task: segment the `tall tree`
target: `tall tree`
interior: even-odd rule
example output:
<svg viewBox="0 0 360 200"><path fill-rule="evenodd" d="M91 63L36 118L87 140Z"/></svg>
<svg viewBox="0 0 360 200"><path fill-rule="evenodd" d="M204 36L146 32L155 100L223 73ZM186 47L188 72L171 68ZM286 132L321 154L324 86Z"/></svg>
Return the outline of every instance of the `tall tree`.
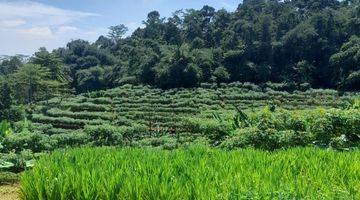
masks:
<svg viewBox="0 0 360 200"><path fill-rule="evenodd" d="M272 48L271 21L271 17L267 15L265 15L260 17L260 44L258 60L262 63L272 64Z"/></svg>
<svg viewBox="0 0 360 200"><path fill-rule="evenodd" d="M10 109L13 102L11 94L11 89L7 79L8 78L2 77L0 81L0 120L7 120L8 116L9 109Z"/></svg>
<svg viewBox="0 0 360 200"><path fill-rule="evenodd" d="M125 35L127 31L128 33L128 28L123 24L118 25L109 27L108 37L114 42L116 43L121 40L124 35Z"/></svg>
<svg viewBox="0 0 360 200"><path fill-rule="evenodd" d="M14 56L9 59L7 59L1 62L0 65L0 75L7 75L13 73L19 68L23 66L23 64L20 58L16 56Z"/></svg>
<svg viewBox="0 0 360 200"><path fill-rule="evenodd" d="M182 11L180 10L175 12L172 17L170 17L165 25L165 29L164 38L167 43L171 45L180 45L182 42L181 28L182 22L181 16L178 16L182 14Z"/></svg>
<svg viewBox="0 0 360 200"><path fill-rule="evenodd" d="M337 83L337 84L341 84L347 79L351 78L351 80L352 80L359 75L357 75L360 68L360 37L356 36L354 36L349 39L349 41L342 46L339 52L331 56L330 61L331 64L333 69L333 77ZM351 73L356 72L357 72L357 73L353 74Z"/></svg>
<svg viewBox="0 0 360 200"><path fill-rule="evenodd" d="M40 100L49 99L49 98L57 95L61 84L57 81L51 79L51 74L49 70L38 65L34 64L26 64L25 66L19 69L13 74L11 76L11 84L14 92L15 98L18 103L23 103L30 104Z"/></svg>
<svg viewBox="0 0 360 200"><path fill-rule="evenodd" d="M144 37L147 38L151 39L160 40L163 34L164 28L164 19L160 18L160 15L158 11L153 11L149 13L147 19L144 23L146 27L144 29Z"/></svg>
<svg viewBox="0 0 360 200"><path fill-rule="evenodd" d="M39 65L44 68L48 69L50 73L50 76L52 80L56 80L64 82L67 81L65 72L63 71L61 59L54 54L49 53L46 49L47 48L41 47L38 52L35 52L34 56L30 59L31 63Z"/></svg>

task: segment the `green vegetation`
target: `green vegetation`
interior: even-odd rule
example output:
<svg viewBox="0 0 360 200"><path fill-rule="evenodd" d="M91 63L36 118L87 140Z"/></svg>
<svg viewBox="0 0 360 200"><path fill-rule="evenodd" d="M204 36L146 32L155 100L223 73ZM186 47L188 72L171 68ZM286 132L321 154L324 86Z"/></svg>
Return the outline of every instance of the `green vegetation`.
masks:
<svg viewBox="0 0 360 200"><path fill-rule="evenodd" d="M108 36L101 36L94 44L81 40L70 41L65 47L49 52L42 47L27 61L15 56L0 62L0 120L7 120L1 126L1 152L5 153L29 150L34 152L51 151L55 149L88 145L114 145L127 146L147 144L178 147L183 143L202 137L209 139L212 145L231 149L251 146L264 149L272 149L311 145L326 147L351 148L358 146L358 129L356 98L359 84L359 31L356 25L359 17L359 1L282 1L246 0L234 11L217 10L207 5L198 10L193 9L180 11L165 19L156 10L149 13L143 27L133 32L131 36L124 37L128 29L123 25L110 26ZM248 116L256 115L258 121L246 121ZM316 109L320 107L326 110L308 111L294 111ZM263 111L266 106L271 112Z"/></svg>
<svg viewBox="0 0 360 200"><path fill-rule="evenodd" d="M108 36L101 36L94 44L83 40L70 41L65 47L49 52L43 47L28 60L14 57L0 61L0 183L14 182L20 177L17 173L25 171L22 177L22 199L266 199L359 199L360 177L360 55L360 0L293 0L289 1L267 0L244 0L235 11L217 10L206 5L199 10L182 10L165 19L156 11L150 12L142 27L135 30L131 36L124 37L128 29L123 25L110 26ZM205 141L206 147L195 147L198 141ZM106 148L102 146L115 146L122 149Z"/></svg>
<svg viewBox="0 0 360 200"><path fill-rule="evenodd" d="M7 184L11 184L19 182L20 178L20 175L16 173L8 172L0 172L0 186Z"/></svg>
<svg viewBox="0 0 360 200"><path fill-rule="evenodd" d="M295 149L271 153L267 152L254 150L224 151L190 147L190 149L170 151L147 149L117 149L107 148L77 149L65 152L58 151L41 159L32 171L28 171L23 174L21 180L21 197L26 200L51 199L151 199L356 199L360 198L359 188L360 184L360 151L354 151L345 153L315 149Z"/></svg>
<svg viewBox="0 0 360 200"><path fill-rule="evenodd" d="M350 109L346 110L332 109L326 110L322 109L299 111L287 111L285 110L273 111L267 108L261 112L255 113L251 113L247 116L240 118L239 114L230 121L233 127L232 135L228 136L225 141L221 144L223 147L231 149L236 148L245 148L249 146L261 149L270 150L300 146L305 146L314 145L320 147L343 148L359 146L360 138L360 113L358 109ZM226 122L222 122L224 125Z"/></svg>
<svg viewBox="0 0 360 200"><path fill-rule="evenodd" d="M358 26L360 1L354 0L339 1L335 0L294 0L290 1L266 0L244 0L235 11L219 10L206 6L198 10L193 9L177 11L169 18L162 18L157 10L150 12L144 22L144 27L136 29L129 37L123 37L128 29L122 24L110 27L108 36L101 36L93 43L82 40L71 41L64 47L48 52L45 48L41 48L26 63L16 56L0 63L0 91L7 91L5 96L12 96L13 103L23 103L30 104L36 101L47 99L52 96L61 96L72 92L81 93L120 86L127 83L149 85L166 89L182 87L196 87L203 83L249 82L260 85L269 82L282 83L291 91L300 87L323 88L330 88L348 91L359 90L359 73L360 32Z"/></svg>
<svg viewBox="0 0 360 200"><path fill-rule="evenodd" d="M206 138L212 146L230 149L252 147L267 150L271 150L301 146L314 146L326 148L345 149L360 147L360 115L356 93L349 93L341 94L332 90L311 90L288 92L278 91L278 85L271 84L263 88L251 84L233 83L228 85L204 84L200 88L164 90L143 86L126 85L114 89L87 93L70 98L55 98L38 103L27 116L27 119L14 124L11 135L7 130L1 141L3 153L15 152L19 153L24 150L30 150L35 153L51 151L60 148L87 146L152 146L170 149L181 147L198 138ZM4 127L8 128L9 124L4 122Z"/></svg>

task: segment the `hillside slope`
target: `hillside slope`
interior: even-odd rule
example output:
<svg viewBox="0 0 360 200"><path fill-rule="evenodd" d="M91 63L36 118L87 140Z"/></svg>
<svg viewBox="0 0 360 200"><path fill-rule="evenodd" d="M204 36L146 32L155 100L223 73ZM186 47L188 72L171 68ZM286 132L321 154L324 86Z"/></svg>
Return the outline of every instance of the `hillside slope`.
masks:
<svg viewBox="0 0 360 200"><path fill-rule="evenodd" d="M83 128L88 125L112 124L116 126L131 126L138 124L146 126L152 131L167 130L172 132L183 131L184 121L183 119L187 117L212 117L212 112L231 112L235 110L234 105L243 110L250 109L255 109L271 105L291 110L298 109L308 109L320 107L329 108L340 108L345 107L351 102L353 94L346 94L340 97L337 92L332 90L318 90L296 91L292 93L271 90L270 88L262 89L254 85L248 84L234 83L227 85L223 85L219 87L215 85L205 85L202 87L191 89L181 89L165 90L157 89L145 86L137 86L127 85L113 89L82 94L74 97L62 100L56 98L40 104L32 115L32 121L36 123L37 127L48 134L64 133Z"/></svg>

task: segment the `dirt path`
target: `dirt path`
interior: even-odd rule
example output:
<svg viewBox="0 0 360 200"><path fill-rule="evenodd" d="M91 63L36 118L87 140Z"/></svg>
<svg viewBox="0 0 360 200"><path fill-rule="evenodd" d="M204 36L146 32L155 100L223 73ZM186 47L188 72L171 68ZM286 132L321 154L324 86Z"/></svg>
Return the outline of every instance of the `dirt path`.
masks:
<svg viewBox="0 0 360 200"><path fill-rule="evenodd" d="M0 199L3 200L19 200L19 184L14 184L10 185L0 185Z"/></svg>

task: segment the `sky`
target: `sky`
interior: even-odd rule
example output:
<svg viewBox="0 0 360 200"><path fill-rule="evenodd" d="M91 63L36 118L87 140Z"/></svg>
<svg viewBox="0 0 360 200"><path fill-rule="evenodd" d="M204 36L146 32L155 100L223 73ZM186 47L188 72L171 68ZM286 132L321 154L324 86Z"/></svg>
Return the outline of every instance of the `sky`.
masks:
<svg viewBox="0 0 360 200"><path fill-rule="evenodd" d="M148 13L154 10L160 11L161 17L169 17L176 10L193 8L198 9L205 5L211 6L217 9L223 8L229 11L234 11L242 0L0 0L0 55L11 55L20 54L31 55L41 47L45 47L49 50L60 47L64 47L66 43L74 39L84 39L93 42L101 35L106 35L109 27L113 25L124 24L129 28L128 35L137 28L142 26L142 22L146 19Z"/></svg>

